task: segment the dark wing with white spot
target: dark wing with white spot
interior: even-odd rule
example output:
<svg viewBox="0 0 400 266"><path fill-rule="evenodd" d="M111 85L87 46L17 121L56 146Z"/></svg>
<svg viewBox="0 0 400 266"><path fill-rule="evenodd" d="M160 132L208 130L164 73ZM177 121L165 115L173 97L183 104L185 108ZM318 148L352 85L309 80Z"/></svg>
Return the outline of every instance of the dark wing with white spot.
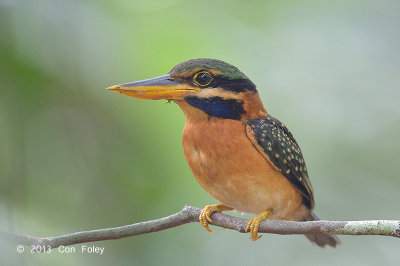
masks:
<svg viewBox="0 0 400 266"><path fill-rule="evenodd" d="M263 150L270 160L295 187L303 194L303 203L311 209L314 207L314 203L313 190L308 175L304 159L299 146L291 133L283 123L269 115L267 117L256 119L249 119L248 124L253 132L258 145L262 147Z"/></svg>

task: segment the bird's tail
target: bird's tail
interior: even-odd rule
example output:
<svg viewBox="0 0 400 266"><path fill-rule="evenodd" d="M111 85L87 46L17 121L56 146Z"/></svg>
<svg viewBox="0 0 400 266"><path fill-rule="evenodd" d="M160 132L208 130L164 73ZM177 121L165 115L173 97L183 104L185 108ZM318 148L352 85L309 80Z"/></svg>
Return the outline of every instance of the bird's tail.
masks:
<svg viewBox="0 0 400 266"><path fill-rule="evenodd" d="M336 247L336 246L341 244L341 242L339 238L333 235L323 234L306 234L308 235L304 235L312 242L320 247L325 247L325 245L328 245L332 247ZM317 216L313 211L310 211L309 216L305 218L305 221L313 221L320 220Z"/></svg>

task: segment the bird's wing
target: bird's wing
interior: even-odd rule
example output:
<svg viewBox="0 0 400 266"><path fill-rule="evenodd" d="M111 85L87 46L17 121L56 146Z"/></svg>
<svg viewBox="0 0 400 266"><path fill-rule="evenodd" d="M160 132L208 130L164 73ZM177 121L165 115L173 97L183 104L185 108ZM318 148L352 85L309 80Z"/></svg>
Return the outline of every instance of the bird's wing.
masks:
<svg viewBox="0 0 400 266"><path fill-rule="evenodd" d="M265 157L301 192L303 196L303 201L305 205L312 209L314 206L314 201L313 190L308 175L307 170L303 156L299 146L291 133L283 123L269 115L267 117L256 119L249 119L247 122L246 131L247 135L254 145L259 151Z"/></svg>

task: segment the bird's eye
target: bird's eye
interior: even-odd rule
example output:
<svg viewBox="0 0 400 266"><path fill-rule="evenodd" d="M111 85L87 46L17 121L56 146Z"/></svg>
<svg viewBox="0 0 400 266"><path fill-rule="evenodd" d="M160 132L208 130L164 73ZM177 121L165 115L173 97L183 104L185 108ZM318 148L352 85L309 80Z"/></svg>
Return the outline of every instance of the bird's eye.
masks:
<svg viewBox="0 0 400 266"><path fill-rule="evenodd" d="M210 73L203 71L198 73L194 76L193 81L197 84L201 86L205 86L210 84L212 80L212 75Z"/></svg>

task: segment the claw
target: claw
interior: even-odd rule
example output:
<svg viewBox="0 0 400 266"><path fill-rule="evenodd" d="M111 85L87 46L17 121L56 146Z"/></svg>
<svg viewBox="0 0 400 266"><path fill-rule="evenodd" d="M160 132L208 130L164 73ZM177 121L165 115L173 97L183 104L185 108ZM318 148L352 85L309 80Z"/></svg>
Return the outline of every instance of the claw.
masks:
<svg viewBox="0 0 400 266"><path fill-rule="evenodd" d="M208 225L209 223L213 223L213 221L210 216L214 212L219 212L227 210L232 210L232 208L226 206L221 204L216 204L214 205L206 205L202 211L201 212L199 218L199 220L201 224L208 232L213 233L214 231L210 229Z"/></svg>
<svg viewBox="0 0 400 266"><path fill-rule="evenodd" d="M248 223L246 228L245 231L246 232L247 232L249 228L252 224L255 218L256 217L252 217Z"/></svg>
<svg viewBox="0 0 400 266"><path fill-rule="evenodd" d="M250 227L250 232L251 240L254 241L255 241L261 238L263 236L258 236L258 232L260 223L265 220L267 219L272 210L271 209L267 209L269 210L263 212L256 216L250 219L250 220L245 230L246 233Z"/></svg>
<svg viewBox="0 0 400 266"><path fill-rule="evenodd" d="M214 231L209 228L208 224L209 222L211 223L213 222L210 216L212 212L219 211L214 205L206 205L204 209L201 212L199 218L199 220L201 224L208 232L213 233Z"/></svg>

